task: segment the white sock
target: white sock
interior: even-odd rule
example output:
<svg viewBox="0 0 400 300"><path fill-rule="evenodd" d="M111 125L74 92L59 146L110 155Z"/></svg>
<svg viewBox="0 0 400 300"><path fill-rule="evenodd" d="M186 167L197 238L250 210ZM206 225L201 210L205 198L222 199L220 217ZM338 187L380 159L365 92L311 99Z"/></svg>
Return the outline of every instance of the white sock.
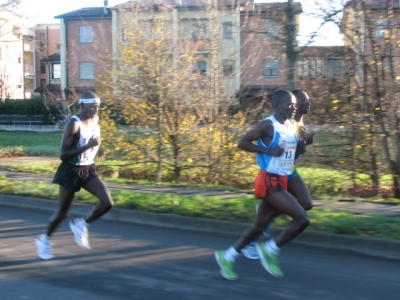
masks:
<svg viewBox="0 0 400 300"><path fill-rule="evenodd" d="M226 250L224 254L224 256L225 260L230 261L230 262L235 261L236 258L239 254L232 246Z"/></svg>
<svg viewBox="0 0 400 300"><path fill-rule="evenodd" d="M91 224L87 223L86 224L85 218L81 217L83 218L80 219L82 227L83 226L87 226Z"/></svg>
<svg viewBox="0 0 400 300"><path fill-rule="evenodd" d="M265 247L267 252L277 255L279 254L279 252L280 248L278 247L273 239L271 239L271 240L265 243Z"/></svg>
<svg viewBox="0 0 400 300"><path fill-rule="evenodd" d="M44 233L38 236L39 240L42 240L44 242L50 242L50 237L46 234Z"/></svg>

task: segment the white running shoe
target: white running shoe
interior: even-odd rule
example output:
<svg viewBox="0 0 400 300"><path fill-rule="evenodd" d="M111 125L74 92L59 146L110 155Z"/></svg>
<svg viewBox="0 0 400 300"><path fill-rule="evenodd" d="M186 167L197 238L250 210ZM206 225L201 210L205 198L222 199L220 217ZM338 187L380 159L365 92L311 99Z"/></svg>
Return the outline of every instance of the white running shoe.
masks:
<svg viewBox="0 0 400 300"><path fill-rule="evenodd" d="M74 237L77 244L82 248L88 250L90 249L90 245L88 239L89 238L88 231L86 224L86 223L83 218L77 218L71 221L70 220L69 225L71 229L74 234Z"/></svg>
<svg viewBox="0 0 400 300"><path fill-rule="evenodd" d="M52 247L49 239L45 234L41 234L35 239L35 243L37 247L37 254L41 259L48 260L54 258L54 256L52 253Z"/></svg>

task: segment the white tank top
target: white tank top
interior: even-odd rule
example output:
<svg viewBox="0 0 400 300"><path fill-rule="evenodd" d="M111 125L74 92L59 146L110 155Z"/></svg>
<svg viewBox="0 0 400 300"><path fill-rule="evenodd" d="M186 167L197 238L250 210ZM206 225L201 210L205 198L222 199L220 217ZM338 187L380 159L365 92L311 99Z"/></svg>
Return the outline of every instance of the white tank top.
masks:
<svg viewBox="0 0 400 300"><path fill-rule="evenodd" d="M87 144L87 143L92 136L98 136L100 139L100 129L98 125L97 121L93 121L91 126L86 126L88 127L83 126L81 119L76 115L70 117L74 119L78 122L79 128L79 133L80 135L77 143L70 148L76 148L74 149L80 148ZM98 150L99 146L94 147L89 149L82 153L76 157L69 160L68 159L69 163L76 165L90 165L94 163L94 160Z"/></svg>
<svg viewBox="0 0 400 300"><path fill-rule="evenodd" d="M268 173L272 173L280 175L290 175L292 174L297 144L299 138L296 132L296 125L290 120L286 120L283 125L277 121L274 116L270 116L264 120L270 120L272 123L274 132L273 137L269 145L265 145L260 137L257 141L257 145L263 147L272 149L277 146L281 146L284 150L283 154L279 157L275 157L268 154L260 153L256 153L256 159L257 163L262 170L266 170Z"/></svg>

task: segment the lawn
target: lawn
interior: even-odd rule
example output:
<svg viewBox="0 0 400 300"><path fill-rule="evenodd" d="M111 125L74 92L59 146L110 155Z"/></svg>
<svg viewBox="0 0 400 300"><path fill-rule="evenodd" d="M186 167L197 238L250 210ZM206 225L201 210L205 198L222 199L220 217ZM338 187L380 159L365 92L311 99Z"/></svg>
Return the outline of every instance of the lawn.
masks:
<svg viewBox="0 0 400 300"><path fill-rule="evenodd" d="M0 131L0 157L25 156L58 156L62 135L62 131L42 132L20 131Z"/></svg>
<svg viewBox="0 0 400 300"><path fill-rule="evenodd" d="M121 189L122 190L110 190L116 207L161 213L169 213L192 217L197 217L250 223L254 221L256 200L251 196L226 200L215 197L206 197L198 195L189 197L169 194L143 194ZM347 212L339 212L328 209L314 208L309 213L311 222L309 229L328 232L394 239L400 240L400 218L386 217L373 214L365 214L359 215ZM0 175L0 194L8 194L44 198L54 200L58 198L58 186L42 182L10 180ZM83 190L76 194L75 202L95 204L99 201L88 192ZM274 226L279 227L285 226L290 219L285 216L281 216L275 220Z"/></svg>
<svg viewBox="0 0 400 300"><path fill-rule="evenodd" d="M309 187L311 194L318 198L347 197L359 198L371 197L371 180L369 175L365 173L354 173L347 169L346 163L340 168L341 164L327 166L314 162L321 152L327 153L331 148L332 154L329 159L337 156L336 149L329 145L333 138L338 137L338 133L317 133L314 146L309 146L306 154L300 157L297 164L299 172ZM21 156L58 156L62 132L58 131L41 133L37 132L0 131L0 157ZM112 156L112 152L108 151L106 160L97 163L98 170L102 177L110 181L121 182L135 182L143 184L152 184L154 180L156 167L155 163L141 163L131 160L122 161ZM257 165L246 163L241 168L236 167L236 171L229 173L226 180L221 179L220 185L229 188L251 189L258 170ZM163 181L168 184L174 184L212 187L214 185L206 183L207 169L203 168L182 169L180 182L174 182L172 178L171 169L164 170ZM54 174L58 163L48 163L43 162L18 165L2 165L15 171L20 171L47 174ZM392 176L383 174L380 178L382 193L380 198L373 198L391 202L399 203L399 200L390 198L392 193L391 187ZM342 133L340 138L349 139L348 134ZM243 152L242 157L248 154Z"/></svg>
<svg viewBox="0 0 400 300"><path fill-rule="evenodd" d="M199 217L246 222L253 222L255 214L254 207L256 202L252 196L238 199L223 200L218 198L197 196L187 197L176 195L154 194L140 194L127 190L112 190L111 192L117 207L163 213L171 213L194 217ZM376 215L360 215L344 212L337 212L326 209L315 208L309 212L311 222L310 229L338 233L399 239L400 220ZM333 200L337 197L348 196L346 190L353 180L359 185L368 186L368 176L362 173L352 178L352 172L320 167L301 167L301 161L297 168L308 185L313 196L322 199ZM61 132L36 133L32 132L10 132L0 131L0 141L1 145L0 156L42 156L46 155L57 156L59 151L59 146L62 136ZM110 159L97 163L99 171L106 181L120 182L128 182L138 184L155 184L149 177L149 166L136 164L132 161L124 161L114 160ZM0 177L0 193L54 199L58 199L58 187L51 184L10 180L4 177ZM57 162L37 162L18 165L7 165L3 164L3 168L19 171L53 175L58 165ZM239 175L242 185L248 189L252 189L254 177L257 171L256 165L251 165L245 170L241 170ZM84 191L76 194L76 201L84 203L98 203L96 198ZM222 187L212 185L193 182L188 181L182 182L167 182L163 184L174 184L207 187ZM275 226L283 226L289 221L287 217L283 216L276 219ZM399 199L376 199L400 205ZM382 176L381 181L390 185L390 176ZM230 190L238 188L233 185L223 187ZM129 172L123 169L129 167ZM307 161L307 155L303 159Z"/></svg>

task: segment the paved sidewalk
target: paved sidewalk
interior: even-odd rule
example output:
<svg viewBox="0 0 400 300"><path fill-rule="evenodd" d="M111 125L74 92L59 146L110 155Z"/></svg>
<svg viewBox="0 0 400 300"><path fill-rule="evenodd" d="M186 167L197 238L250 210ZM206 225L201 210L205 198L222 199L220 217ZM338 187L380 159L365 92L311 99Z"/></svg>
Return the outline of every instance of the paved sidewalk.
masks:
<svg viewBox="0 0 400 300"><path fill-rule="evenodd" d="M201 195L208 197L215 196L224 199L228 199L244 197L252 197L253 193L251 190L238 190L232 191L222 188L206 189L183 186L155 185L150 186L146 185L128 184L121 184L109 182L105 182L109 189L126 189L141 193L152 193L175 194L184 196ZM337 211L347 211L359 214L373 213L387 216L400 217L400 205L389 204L374 202L366 200L342 199L338 199L330 201L313 199L314 207L325 208L330 208ZM5 176L10 179L31 181L40 182L38 181L51 183L53 176L36 174L13 172L3 169L2 169L0 164L0 176Z"/></svg>

